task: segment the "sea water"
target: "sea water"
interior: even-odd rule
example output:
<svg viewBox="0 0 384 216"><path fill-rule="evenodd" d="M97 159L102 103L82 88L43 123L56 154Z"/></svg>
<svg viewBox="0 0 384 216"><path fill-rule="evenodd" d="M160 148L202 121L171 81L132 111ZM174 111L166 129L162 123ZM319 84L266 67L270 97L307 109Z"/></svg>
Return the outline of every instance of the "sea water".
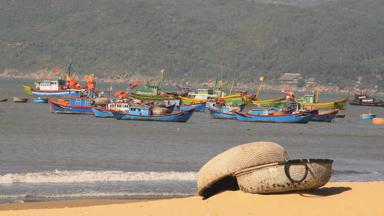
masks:
<svg viewBox="0 0 384 216"><path fill-rule="evenodd" d="M283 145L287 150L291 159L300 158L329 158L334 160L332 181L367 181L384 180L384 125L372 125L369 120L359 120L359 114L369 112L384 117L384 108L348 106L345 118L339 118L331 123L311 122L307 124L279 124L242 122L231 120L218 120L210 118L208 113L195 113L187 123L148 122L96 118L91 115L71 115L50 113L48 104L20 104L12 102L12 96L23 96L21 81L0 81L0 96L9 98L8 102L0 104L0 202L27 201L62 199L109 198L155 198L188 196L196 193L196 174L201 166L217 154L239 144L255 141L272 141ZM332 100L346 95L338 95L321 94L321 100ZM280 93L262 92L263 98L279 97Z"/></svg>

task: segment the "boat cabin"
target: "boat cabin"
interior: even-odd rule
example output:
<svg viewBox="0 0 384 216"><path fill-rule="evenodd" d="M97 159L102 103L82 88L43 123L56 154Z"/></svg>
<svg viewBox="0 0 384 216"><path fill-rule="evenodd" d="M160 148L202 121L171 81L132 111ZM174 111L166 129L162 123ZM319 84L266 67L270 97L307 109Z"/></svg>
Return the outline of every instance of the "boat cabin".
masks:
<svg viewBox="0 0 384 216"><path fill-rule="evenodd" d="M150 116L151 114L151 108L149 107L134 106L130 106L128 112L129 114L136 115Z"/></svg>
<svg viewBox="0 0 384 216"><path fill-rule="evenodd" d="M107 109L110 110L128 111L129 111L129 104L127 103L123 103L119 102L121 103L111 103L107 104Z"/></svg>
<svg viewBox="0 0 384 216"><path fill-rule="evenodd" d="M92 106L93 104L93 100L91 99L76 98L72 98L67 100L69 102L69 106Z"/></svg>
<svg viewBox="0 0 384 216"><path fill-rule="evenodd" d="M268 115L270 114L270 110L268 109L251 109L253 110L249 110L249 114L256 115Z"/></svg>
<svg viewBox="0 0 384 216"><path fill-rule="evenodd" d="M157 96L158 94L159 87L155 85L140 85L140 87L139 85L135 91L136 94L151 96Z"/></svg>
<svg viewBox="0 0 384 216"><path fill-rule="evenodd" d="M35 83L36 90L49 91L55 91L62 90L64 89L66 85L66 81L64 80L42 80L44 81L39 81Z"/></svg>
<svg viewBox="0 0 384 216"><path fill-rule="evenodd" d="M210 99L214 99L216 98L225 96L225 94L224 92L220 90L208 89L197 89L193 92L189 92L188 95L188 96L192 98L205 100Z"/></svg>

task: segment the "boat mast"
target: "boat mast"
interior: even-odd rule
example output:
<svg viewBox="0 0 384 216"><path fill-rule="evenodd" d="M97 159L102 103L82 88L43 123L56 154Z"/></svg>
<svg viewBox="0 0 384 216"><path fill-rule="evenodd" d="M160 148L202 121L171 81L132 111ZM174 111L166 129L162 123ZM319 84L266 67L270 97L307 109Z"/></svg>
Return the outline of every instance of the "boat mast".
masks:
<svg viewBox="0 0 384 216"><path fill-rule="evenodd" d="M264 78L265 77L261 76L259 78L260 83L256 92L255 96L255 100L257 100L260 93L261 88L264 83L263 80L264 82Z"/></svg>

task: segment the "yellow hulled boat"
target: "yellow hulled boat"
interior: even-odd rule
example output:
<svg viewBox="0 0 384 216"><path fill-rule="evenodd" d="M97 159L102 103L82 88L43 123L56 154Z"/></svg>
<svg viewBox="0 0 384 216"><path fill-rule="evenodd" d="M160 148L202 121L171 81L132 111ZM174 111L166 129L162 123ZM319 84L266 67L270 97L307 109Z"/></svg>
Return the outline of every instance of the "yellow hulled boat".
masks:
<svg viewBox="0 0 384 216"><path fill-rule="evenodd" d="M253 100L252 103L253 104L255 105L264 107L271 106L279 105L285 101L286 97L284 96L285 97L277 98L261 100Z"/></svg>
<svg viewBox="0 0 384 216"><path fill-rule="evenodd" d="M345 109L346 106L348 101L348 98L343 98L338 100L326 102L314 103L301 103L301 106L306 107L318 109L332 109L334 108Z"/></svg>

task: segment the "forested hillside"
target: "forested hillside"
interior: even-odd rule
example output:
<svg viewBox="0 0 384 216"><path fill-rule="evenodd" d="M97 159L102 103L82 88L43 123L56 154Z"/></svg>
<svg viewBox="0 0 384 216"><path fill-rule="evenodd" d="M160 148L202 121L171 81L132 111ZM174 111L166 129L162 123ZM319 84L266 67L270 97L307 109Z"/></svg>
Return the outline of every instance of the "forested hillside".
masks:
<svg viewBox="0 0 384 216"><path fill-rule="evenodd" d="M354 84L358 76L363 76L362 82L368 85L378 85L383 87L384 69L384 0L341 0L337 1L289 0L274 1L262 0L83 0L1 0L0 5L0 72L6 69L13 69L27 72L57 66L65 67L71 60L78 73L94 73L100 76L111 76L124 73L135 74L157 75L161 68L166 68L169 77L203 80L214 77L223 70L224 79L255 80L261 74L266 75L269 81L275 79L285 72L299 72L306 78L313 77L320 82L328 84L347 85Z"/></svg>

